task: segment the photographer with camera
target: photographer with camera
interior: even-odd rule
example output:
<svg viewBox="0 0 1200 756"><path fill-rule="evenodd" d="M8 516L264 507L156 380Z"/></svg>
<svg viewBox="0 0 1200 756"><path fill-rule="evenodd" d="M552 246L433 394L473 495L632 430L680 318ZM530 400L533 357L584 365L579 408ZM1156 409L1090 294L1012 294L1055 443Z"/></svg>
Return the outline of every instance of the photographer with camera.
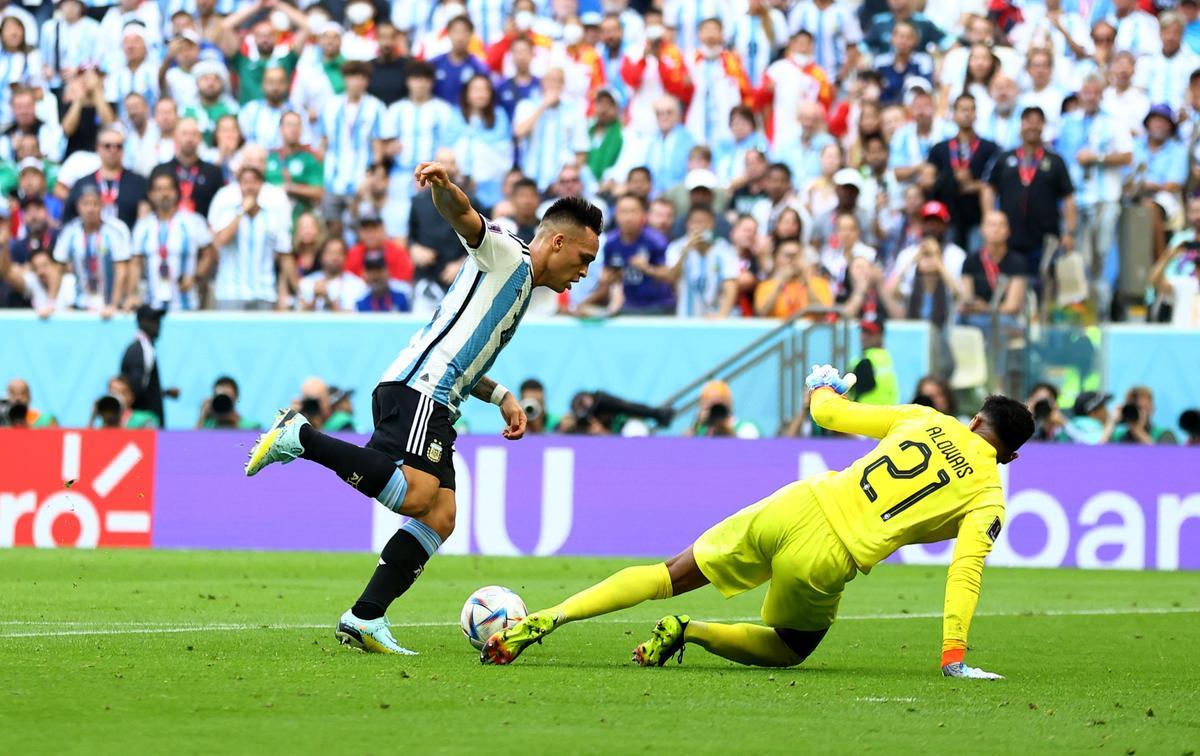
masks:
<svg viewBox="0 0 1200 756"><path fill-rule="evenodd" d="M760 437L761 433L755 424L749 421L738 421L733 412L733 396L729 385L723 381L715 380L704 385L700 392L699 409L695 422L685 435L700 437L733 437L745 439L755 439Z"/></svg>
<svg viewBox="0 0 1200 756"><path fill-rule="evenodd" d="M1034 385L1026 401L1026 405L1032 413L1035 421L1034 441L1050 442L1062 440L1062 430L1067 422L1058 405L1059 392L1057 388L1050 383L1040 382Z"/></svg>
<svg viewBox="0 0 1200 756"><path fill-rule="evenodd" d="M59 424L53 415L39 411L31 406L31 392L28 382L20 378L13 378L7 385L5 397L0 401L0 427L25 428L38 428L55 427Z"/></svg>
<svg viewBox="0 0 1200 756"><path fill-rule="evenodd" d="M1063 427L1059 440L1086 445L1101 445L1109 442L1121 418L1120 413L1110 412L1107 406L1113 397L1111 394L1092 391L1083 391L1076 399L1073 406L1073 416Z"/></svg>
<svg viewBox="0 0 1200 756"><path fill-rule="evenodd" d="M527 417L526 434L542 434L555 431L559 423L559 418L548 413L546 409L545 390L544 386L538 379L530 378L522 382L519 388L519 402Z"/></svg>
<svg viewBox="0 0 1200 756"><path fill-rule="evenodd" d="M1111 440L1115 443L1133 443L1145 445L1165 444L1170 445L1176 444L1177 440L1172 430L1153 424L1154 406L1153 394L1147 386L1135 386L1129 389L1119 415L1119 424L1114 431Z"/></svg>
<svg viewBox="0 0 1200 756"><path fill-rule="evenodd" d="M134 392L131 380L122 374L109 379L106 394L97 399L87 424L87 428L130 429L155 428L159 426L159 418L154 412L133 408Z"/></svg>
<svg viewBox="0 0 1200 756"><path fill-rule="evenodd" d="M257 422L241 416L235 407L240 395L238 384L231 376L219 376L214 383L212 395L202 403L200 415L196 425L196 429L214 429L229 430L234 429L257 430L261 427Z"/></svg>
<svg viewBox="0 0 1200 756"><path fill-rule="evenodd" d="M602 391L576 393L571 401L570 412L559 420L554 431L561 434L598 435L620 434L629 420L653 419L661 429L669 426L675 412L669 407L657 407L625 400ZM640 436L644 434L645 428L643 424Z"/></svg>

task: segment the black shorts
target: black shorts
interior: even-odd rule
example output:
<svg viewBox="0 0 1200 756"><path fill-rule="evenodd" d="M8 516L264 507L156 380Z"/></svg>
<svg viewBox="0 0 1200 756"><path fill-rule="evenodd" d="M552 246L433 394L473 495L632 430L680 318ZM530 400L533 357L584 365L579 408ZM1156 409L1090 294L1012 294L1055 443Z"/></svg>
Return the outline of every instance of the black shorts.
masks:
<svg viewBox="0 0 1200 756"><path fill-rule="evenodd" d="M372 410L375 429L366 446L386 453L395 461L430 474L439 479L441 488L455 490L453 455L456 433L452 426L448 408L401 382L383 382L376 387L372 396Z"/></svg>

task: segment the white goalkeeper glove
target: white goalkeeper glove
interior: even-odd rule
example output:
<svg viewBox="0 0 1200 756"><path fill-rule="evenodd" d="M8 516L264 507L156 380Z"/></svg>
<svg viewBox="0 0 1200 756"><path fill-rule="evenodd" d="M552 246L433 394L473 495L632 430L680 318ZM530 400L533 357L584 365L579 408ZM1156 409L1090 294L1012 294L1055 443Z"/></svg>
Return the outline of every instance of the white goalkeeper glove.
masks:
<svg viewBox="0 0 1200 756"><path fill-rule="evenodd" d="M857 379L854 373L846 373L843 377L835 367L827 365L813 365L812 370L805 382L810 391L822 387L830 387L839 394L844 395L855 385Z"/></svg>
<svg viewBox="0 0 1200 756"><path fill-rule="evenodd" d="M943 676L948 677L992 680L1005 679L1004 676L968 666L961 661L943 665L942 670Z"/></svg>

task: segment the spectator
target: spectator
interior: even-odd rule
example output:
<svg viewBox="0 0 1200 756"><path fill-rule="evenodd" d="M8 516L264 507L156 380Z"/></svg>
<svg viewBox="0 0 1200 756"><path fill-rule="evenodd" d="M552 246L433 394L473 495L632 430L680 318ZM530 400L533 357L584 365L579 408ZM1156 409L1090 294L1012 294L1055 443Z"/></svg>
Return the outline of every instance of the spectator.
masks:
<svg viewBox="0 0 1200 756"><path fill-rule="evenodd" d="M1166 104L1177 111L1187 104L1188 82L1193 72L1200 68L1200 55L1182 44L1184 36L1185 24L1183 17L1177 12L1168 10L1161 13L1158 20L1161 45L1161 51L1140 60L1137 69L1136 85L1147 93L1149 102Z"/></svg>
<svg viewBox="0 0 1200 756"><path fill-rule="evenodd" d="M777 243L774 248L774 261L772 275L759 282L754 292L754 314L758 316L786 319L802 312L810 307L830 307L833 303L833 296L827 281L815 271L806 258L804 245L797 239L786 239Z"/></svg>
<svg viewBox="0 0 1200 756"><path fill-rule="evenodd" d="M320 151L325 157L325 190L323 200L323 213L333 235L341 235L344 217L354 198L367 168L382 157L382 125L385 107L381 101L366 93L371 71L370 64L360 61L351 61L344 64L341 69L346 93L329 98L319 121L318 130L322 136Z"/></svg>
<svg viewBox="0 0 1200 756"><path fill-rule="evenodd" d="M901 101L906 83L913 78L919 78L932 83L934 70L932 58L919 48L920 37L918 29L912 23L901 21L894 25L890 34L890 51L878 53L873 60L872 67L882 80L881 102L886 105L895 104Z"/></svg>
<svg viewBox="0 0 1200 756"><path fill-rule="evenodd" d="M584 305L607 305L607 311L611 314L622 312L629 314L666 314L674 310L675 302L671 284L652 275L651 271L664 269L666 265L667 240L662 234L647 225L646 218L647 205L644 199L627 193L617 200L615 208L615 228L604 236L602 257L604 266L597 289L584 301Z"/></svg>
<svg viewBox="0 0 1200 756"><path fill-rule="evenodd" d="M1063 428L1058 440L1087 445L1098 445L1108 443L1114 433L1120 414L1110 413L1107 407L1112 398L1111 394L1088 391L1083 391L1076 399L1073 406L1073 415Z"/></svg>
<svg viewBox="0 0 1200 756"><path fill-rule="evenodd" d="M1140 58L1156 55L1161 52L1161 44L1158 21L1154 16L1138 7L1138 0L1112 0L1113 15L1108 18L1115 24L1116 32L1115 46L1118 51L1128 51Z"/></svg>
<svg viewBox="0 0 1200 756"><path fill-rule="evenodd" d="M1122 168L1132 163L1132 142L1128 132L1116 118L1101 109L1101 99L1105 84L1101 77L1093 75L1085 79L1079 91L1079 109L1064 118L1058 141L1058 149L1068 160L1071 182L1074 186L1078 220L1075 231L1075 248L1080 251L1091 282L1097 313L1104 317L1108 311L1111 298L1110 281L1115 280L1110 253L1114 250L1120 206Z"/></svg>
<svg viewBox="0 0 1200 756"><path fill-rule="evenodd" d="M1053 385L1045 382L1039 382L1034 385L1025 403L1033 415L1035 423L1035 428L1033 440L1047 442L1059 440L1064 428L1068 421L1062 413L1058 405L1059 395L1058 389Z"/></svg>
<svg viewBox="0 0 1200 756"><path fill-rule="evenodd" d="M1062 114L1062 105L1067 93L1054 82L1055 57L1048 51L1040 48L1030 51L1026 68L1030 84L1020 96L1017 108L1023 117L1028 108L1040 108L1047 132L1043 135L1046 141L1053 142L1057 137Z"/></svg>
<svg viewBox="0 0 1200 756"><path fill-rule="evenodd" d="M650 202L646 218L646 225L661 234L665 245L673 235L676 224L677 213L673 202L661 197Z"/></svg>
<svg viewBox="0 0 1200 756"><path fill-rule="evenodd" d="M669 96L664 96L654 103L654 111L657 128L648 139L626 142L625 150L635 149L634 164L647 166L650 171L655 196L684 181L688 168L687 156L696 143L691 134L681 123L681 107L679 101Z"/></svg>
<svg viewBox="0 0 1200 756"><path fill-rule="evenodd" d="M601 89L596 94L593 101L593 117L588 126L589 150L586 159L586 164L596 181L604 181L608 172L618 161L624 142L619 109L614 92L610 89Z"/></svg>
<svg viewBox="0 0 1200 756"><path fill-rule="evenodd" d="M329 397L330 414L325 424L324 431L354 433L353 420L354 411L351 400L354 389L340 389L334 386L330 386L328 391Z"/></svg>
<svg viewBox="0 0 1200 756"><path fill-rule="evenodd" d="M1020 330L1022 317L1026 309L1026 280L1029 272L1023 257L1010 253L1008 244L1009 228L1007 218L1001 211L989 210L984 217L982 227L982 246L964 261L962 275L963 289L961 303L962 323L980 328L988 343L988 353L998 355L994 367L1000 377L1007 375L1007 354L1009 340Z"/></svg>
<svg viewBox="0 0 1200 756"><path fill-rule="evenodd" d="M857 381L851 391L852 399L861 404L888 406L897 405L900 401L899 387L892 357L884 346L884 320L863 320L860 329L860 343L864 354L853 369Z"/></svg>
<svg viewBox="0 0 1200 756"><path fill-rule="evenodd" d="M872 263L877 260L877 251L861 241L861 221L853 211L841 210L835 214L834 231L829 240L829 244L822 249L820 256L821 265L832 284L836 302L842 305L851 294L852 284L849 273L853 261L860 258Z"/></svg>
<svg viewBox="0 0 1200 756"><path fill-rule="evenodd" d="M377 53L374 58L371 76L367 91L388 107L408 96L407 80L409 67L415 62L407 53L408 47L406 39L393 24L387 21L380 21L374 28Z"/></svg>
<svg viewBox="0 0 1200 756"><path fill-rule="evenodd" d="M323 223L313 213L305 213L298 218L294 226L292 251L297 273L301 277L319 268L319 252L328 236Z"/></svg>
<svg viewBox="0 0 1200 756"><path fill-rule="evenodd" d="M706 166L710 164L708 148L702 147L695 147L692 152L702 154L703 158L690 161L692 165L699 166L690 169L681 185L673 187L664 194L663 198L671 201L675 208L677 217L685 215L691 208L702 207L711 210L716 216L716 234L722 237L727 237L730 231L730 223L723 217L722 212L728 205L729 198L727 189L721 187L716 175ZM670 238L678 238L686 233L683 222L677 220L670 233Z"/></svg>
<svg viewBox="0 0 1200 756"><path fill-rule="evenodd" d="M149 107L144 97L137 93L131 93L125 97L126 123L128 127L124 131L127 150L123 150L123 165L127 169L144 176L149 174L159 162L159 149L161 134L158 124L150 117Z"/></svg>
<svg viewBox="0 0 1200 756"><path fill-rule="evenodd" d="M976 99L968 93L955 98L953 113L958 132L953 138L936 144L929 152L928 161L938 172L933 197L949 208L953 220L952 237L960 247L974 248L979 246L979 226L981 218L981 193L984 182L982 178L999 152L996 144L980 137L975 133Z"/></svg>
<svg viewBox="0 0 1200 756"><path fill-rule="evenodd" d="M433 204L431 192L424 188L413 197L408 238L410 252L418 281L427 280L437 282L440 286L448 288L457 272L465 253L452 228L442 220ZM453 152L448 149L439 149L434 158L445 166L453 182L461 185L462 178ZM482 206L478 199L468 194L472 206L478 208Z"/></svg>
<svg viewBox="0 0 1200 756"><path fill-rule="evenodd" d="M729 238L739 259L738 298L737 308L743 316L754 316L754 294L761 277L765 278L772 267L771 250L765 249L759 244L757 223L752 216L745 214L736 217L731 229Z"/></svg>
<svg viewBox="0 0 1200 756"><path fill-rule="evenodd" d="M128 229L136 223L138 217L145 212L148 184L145 177L123 169L124 136L119 128L109 127L100 132L98 148L101 163L98 171L93 174L84 176L75 182L67 198L63 221L69 224L76 216L76 208L81 195L89 189L95 190L101 201L103 215L107 219L119 220Z"/></svg>
<svg viewBox="0 0 1200 756"><path fill-rule="evenodd" d="M754 111L746 105L738 105L729 111L729 123L727 136L713 144L714 168L722 184L736 191L748 183L747 154L753 150L765 155L768 148L765 136L758 128Z"/></svg>
<svg viewBox="0 0 1200 756"><path fill-rule="evenodd" d="M214 135L215 144L212 162L221 169L223 180L226 185L236 178L235 164L245 143L237 117L233 115L222 116L215 126Z"/></svg>
<svg viewBox="0 0 1200 756"><path fill-rule="evenodd" d="M1023 7L1023 21L1010 32L1009 36L1018 52L1026 56L1031 65L1036 53L1043 52L1050 58L1050 62L1060 61L1062 65L1061 78L1064 82L1078 64L1090 57L1094 52L1088 23L1078 11L1064 10L1062 0L1044 0L1044 12L1038 13L1033 5ZM1035 104L1045 109L1045 103L1025 103L1024 108ZM1044 84L1036 86L1040 90Z"/></svg>
<svg viewBox="0 0 1200 756"><path fill-rule="evenodd" d="M523 242L528 245L533 242L540 219L538 211L541 200L536 182L517 173L519 177L513 184L511 194L511 212L507 218L511 223L513 233Z"/></svg>
<svg viewBox="0 0 1200 756"><path fill-rule="evenodd" d="M31 392L28 382L20 378L12 378L6 386L7 419L3 417L0 421L7 420L8 424L14 427L37 428L58 427L58 421L52 414L35 409L31 403Z"/></svg>
<svg viewBox="0 0 1200 756"><path fill-rule="evenodd" d="M182 207L180 185L173 173L159 172L152 178L149 195L152 212L137 221L132 233L132 253L146 288L146 301L153 308L163 311L170 309L198 309L200 303L196 295L197 281L206 279L213 263L212 233L203 217Z"/></svg>
<svg viewBox="0 0 1200 756"><path fill-rule="evenodd" d="M179 189L179 202L182 210L194 212L206 217L214 197L225 183L223 173L219 167L200 158L201 132L198 124L193 118L182 118L175 129L174 156L168 161L157 166L151 174L151 179L162 172L175 176Z"/></svg>
<svg viewBox="0 0 1200 756"><path fill-rule="evenodd" d="M22 198L17 205L21 233L19 237L12 240L9 245L13 261L18 264L24 264L30 261L33 254L40 251L53 252L58 234L57 228L52 224L45 198L35 195Z"/></svg>
<svg viewBox="0 0 1200 756"><path fill-rule="evenodd" d="M807 212L803 208L803 203L795 196L792 180L792 170L785 163L774 163L768 167L762 187L764 196L753 206L751 213L759 223L760 230L768 234L772 233L779 217L786 208L793 208L800 216L802 221L807 220L811 226L811 218L806 219Z"/></svg>
<svg viewBox="0 0 1200 756"><path fill-rule="evenodd" d="M197 83L197 102L192 106L184 109L184 118L193 118L199 126L206 144L211 147L215 144L215 128L218 121L225 116L236 116L239 108L238 102L230 96L229 73L221 63L208 59L201 59L192 70Z"/></svg>
<svg viewBox="0 0 1200 756"><path fill-rule="evenodd" d="M892 37L894 28L901 22L907 22L916 32L918 38L914 47L921 50L941 43L944 33L924 14L916 10L918 4L913 0L887 0L888 11L877 14L870 19L870 24L863 24L867 30L864 40L865 46L874 53L878 54L887 50L887 40Z"/></svg>
<svg viewBox="0 0 1200 756"><path fill-rule="evenodd" d="M115 62L105 67L104 97L108 103L118 103L121 109L120 116L125 117L123 110L126 96L135 92L141 95L152 107L157 101L160 93L157 67L148 54L149 33L146 26L139 24L130 24L123 27L121 35L121 57L114 56Z"/></svg>
<svg viewBox="0 0 1200 756"><path fill-rule="evenodd" d="M554 431L558 424L559 418L549 413L547 409L544 385L536 379L530 378L522 382L519 388L519 401L527 417L526 433L537 434L542 434Z"/></svg>
<svg viewBox="0 0 1200 756"><path fill-rule="evenodd" d="M863 39L862 29L854 10L846 4L828 0L802 0L791 7L788 17L789 29L793 33L803 29L812 35L817 42L815 49L815 62L826 72L832 76L837 87L850 80L859 67L859 45ZM765 4L758 0L760 6Z"/></svg>
<svg viewBox="0 0 1200 756"><path fill-rule="evenodd" d="M861 170L860 191L858 207L865 211L872 224L867 228L882 247L888 237L888 230L895 222L895 216L903 207L906 186L897 179L895 172L888 167L889 152L887 142L880 133L867 135L863 141L864 165Z"/></svg>
<svg viewBox="0 0 1200 756"><path fill-rule="evenodd" d="M239 430L257 430L261 427L254 420L241 416L237 409L237 402L240 396L238 384L231 376L219 376L214 383L212 395L203 401L195 429Z"/></svg>
<svg viewBox="0 0 1200 756"><path fill-rule="evenodd" d="M1143 127L1141 115L1147 112L1152 104L1142 89L1133 85L1136 63L1136 58L1132 53L1124 50L1115 54L1113 61L1107 73L1112 83L1106 89L1102 98L1101 109L1111 113L1135 138L1143 135Z"/></svg>
<svg viewBox="0 0 1200 756"><path fill-rule="evenodd" d="M131 254L129 230L120 220L103 217L100 193L94 185L80 189L76 203L77 217L65 226L56 243L54 250L54 260L73 274L77 291L74 307L100 313L103 318L109 318L118 307L132 308L134 300L133 272L129 270ZM53 301L57 300L63 279L57 270L47 295Z"/></svg>
<svg viewBox="0 0 1200 756"><path fill-rule="evenodd" d="M178 110L175 101L164 96L156 102L154 108L154 120L158 130L158 139L153 145L155 160L156 164L170 159L175 151L174 143L175 131L178 124Z"/></svg>
<svg viewBox="0 0 1200 756"><path fill-rule="evenodd" d="M1174 236L1167 252L1155 265L1148 276L1157 294L1151 310L1151 321L1156 322L1169 322L1179 328L1194 328L1200 326L1200 198L1192 197L1187 200L1186 213L1188 227Z"/></svg>
<svg viewBox="0 0 1200 756"><path fill-rule="evenodd" d="M24 265L13 263L8 249L0 244L0 292L7 286L11 294L8 303L2 306L29 306L42 318L48 317L56 311L70 309L76 301L77 291L74 273L63 274L59 283L57 296L50 295L56 277L56 268L50 249L42 248L33 251Z"/></svg>
<svg viewBox="0 0 1200 756"><path fill-rule="evenodd" d="M385 262L391 279L411 283L414 277L414 267L407 250L401 245L387 237L382 219L377 215L368 214L359 218L358 233L358 241L346 254L345 268L349 273L363 277L365 258L373 253L381 255Z"/></svg>
<svg viewBox="0 0 1200 756"><path fill-rule="evenodd" d="M697 418L685 435L700 437L732 437L746 439L757 439L762 434L754 423L737 419L733 411L734 401L730 387L724 381L710 381L701 388Z"/></svg>
<svg viewBox="0 0 1200 756"><path fill-rule="evenodd" d="M1003 154L993 163L984 192L983 206L999 208L1007 217L1010 230L1009 249L1023 257L1028 273L1036 278L1042 268L1042 258L1045 250L1060 242L1067 252L1073 251L1077 221L1073 182L1063 158L1044 144L1042 136L1045 126L1045 116L1038 107L1026 107L1021 116L1021 146Z"/></svg>
<svg viewBox="0 0 1200 756"><path fill-rule="evenodd" d="M177 387L162 389L155 343L159 336L164 312L143 304L136 310L137 333L135 339L125 351L120 364L120 374L127 379L133 394L132 402L127 403L128 408L153 414L154 418L153 424L158 427L165 427L164 397L177 399L181 393Z"/></svg>
<svg viewBox="0 0 1200 756"><path fill-rule="evenodd" d="M330 390L325 381L318 377L309 377L302 382L299 397L292 402L292 406L306 417L315 430L323 430L332 413L332 409L330 401Z"/></svg>
<svg viewBox="0 0 1200 756"><path fill-rule="evenodd" d="M282 69L284 81L290 79L296 68L299 51L305 49L309 35L307 18L287 3L256 0L240 7L221 21L219 41L222 52L230 62L232 71L238 82L239 103L243 105L264 97L266 71L276 68ZM271 22L262 13L276 10L284 14L298 30L290 45L280 44L281 40ZM243 40L239 27L256 15L261 16L253 25L243 53Z"/></svg>
<svg viewBox="0 0 1200 756"><path fill-rule="evenodd" d="M199 61L201 40L195 31L185 30L169 43L159 71L160 89L165 97L169 97L183 107L194 106L199 100L198 86L194 70Z"/></svg>
<svg viewBox="0 0 1200 756"><path fill-rule="evenodd" d="M260 153L244 157L235 182L226 186L214 197L208 218L219 257L215 287L217 307L224 310L261 310L285 307L289 283L294 275L294 261L291 255L290 214L283 193L265 186L263 167L265 161Z"/></svg>
<svg viewBox="0 0 1200 756"><path fill-rule="evenodd" d="M325 242L320 254L320 270L311 273L300 280L297 298L301 309L308 311L352 311L357 309L358 303L369 291L361 278L345 270L347 248L345 243L340 237L332 237Z"/></svg>
<svg viewBox="0 0 1200 756"><path fill-rule="evenodd" d="M1200 446L1200 410L1192 409L1188 409L1183 412L1179 419L1179 423L1180 429L1187 435L1183 443L1188 447Z"/></svg>
<svg viewBox="0 0 1200 756"><path fill-rule="evenodd" d="M509 59L513 70L512 75L504 77L497 87L497 100L510 119L514 118L517 105L537 94L541 84L540 80L532 73L531 67L534 61L534 44L528 36L521 35L514 38L511 43Z"/></svg>
<svg viewBox="0 0 1200 756"><path fill-rule="evenodd" d="M513 163L513 148L510 122L502 109L497 107L493 85L486 73L473 76L462 89L459 106L455 111L445 142L453 147L458 167L473 187L480 201L487 207L495 205L501 198L501 187L503 175Z"/></svg>
<svg viewBox="0 0 1200 756"><path fill-rule="evenodd" d="M363 271L362 276L368 291L356 302L356 309L360 312L408 312L412 310L413 291L410 283L392 278L389 274L387 258L378 249L366 253L363 259Z"/></svg>
<svg viewBox="0 0 1200 756"><path fill-rule="evenodd" d="M258 145L267 150L279 149L282 145L281 124L282 116L292 108L287 101L289 85L288 72L284 67L276 65L266 69L262 78L262 98L244 101L237 118L241 133L247 142Z"/></svg>
<svg viewBox="0 0 1200 756"><path fill-rule="evenodd" d="M933 145L954 136L955 130L952 125L941 120L935 120L935 109L933 99L929 91L919 84L909 89L908 106L912 120L899 128L892 139L890 146L890 164L898 180L905 182L913 180L926 160Z"/></svg>
<svg viewBox="0 0 1200 756"><path fill-rule="evenodd" d="M1112 443L1130 443L1144 445L1166 444L1173 445L1178 443L1174 433L1170 428L1156 425L1153 421L1155 411L1153 393L1147 386L1134 386L1128 390L1120 414L1120 421L1111 438Z"/></svg>
<svg viewBox="0 0 1200 756"><path fill-rule="evenodd" d="M936 363L941 374L948 375L953 371L953 360L950 350L947 332L957 310L960 294L957 272L952 272L949 260L952 256L943 248L938 236L929 235L920 243L914 255L905 254L910 250L902 252L892 273L885 285L885 293L895 316L906 319L927 321L935 330ZM908 291L903 291L904 281L909 281ZM961 257L955 256L961 271Z"/></svg>
<svg viewBox="0 0 1200 756"><path fill-rule="evenodd" d="M611 92L618 107L623 110L628 102L630 95L629 89L621 74L622 65L629 50L625 37L622 15L607 11L599 24L599 38L596 49ZM630 26L632 42L636 45L641 44L641 30ZM638 27L643 27L641 14L626 10L628 14L637 20ZM628 0L610 0L623 3Z"/></svg>
<svg viewBox="0 0 1200 756"><path fill-rule="evenodd" d="M1145 135L1135 140L1131 173L1127 181L1133 200L1139 200L1150 211L1154 232L1153 243L1154 259L1160 259L1166 244L1166 226L1175 224L1182 219L1181 193L1187 180L1187 150L1177 138L1177 128L1174 115L1169 106L1161 104L1151 108L1145 118Z"/></svg>
<svg viewBox="0 0 1200 756"><path fill-rule="evenodd" d="M1017 148L1020 143L1020 113L1017 104L1020 92L1016 82L1005 73L998 73L992 80L990 87L991 106L976 121L979 136L996 144L1001 151Z"/></svg>
<svg viewBox="0 0 1200 756"><path fill-rule="evenodd" d="M0 159L13 161L17 153L16 142L21 135L31 135L37 137L40 153L55 162L61 162L67 145L63 137L67 118L64 116L62 129L58 124L43 121L37 116L35 93L27 89L16 89L10 97L12 116L11 124L0 135Z"/></svg>
<svg viewBox="0 0 1200 756"><path fill-rule="evenodd" d="M433 96L435 73L434 68L424 61L416 61L406 69L407 97L391 105L385 114L381 134L386 155L392 160L391 177L391 201L396 203L395 213L401 217L397 219L404 231L403 236L407 236L408 215L411 211L413 174L418 163L432 161L438 146L445 143L454 114L450 104Z"/></svg>
<svg viewBox="0 0 1200 756"><path fill-rule="evenodd" d="M695 88L687 112L685 124L696 143L711 145L729 138L728 120L731 109L752 100L754 93L738 54L724 47L725 34L721 18L708 18L701 21L698 29L699 45L688 61L689 74Z"/></svg>
<svg viewBox="0 0 1200 756"><path fill-rule="evenodd" d="M39 42L42 60L46 68L46 83L52 92L61 93L67 80L74 79L82 69L95 66L99 63L100 51L97 46L99 41L99 23L86 14L86 4L81 0L63 0L58 4L56 16L43 22Z"/></svg>
<svg viewBox="0 0 1200 756"><path fill-rule="evenodd" d="M675 100L675 119L677 124L681 119L681 103L689 103L693 88L682 51L666 37L665 29L659 24L646 24L644 45L628 45L620 67L621 78L628 87L630 93L627 105L629 130L645 137L664 132L662 117L659 112L668 95ZM679 152L679 157L686 153L686 148Z"/></svg>
<svg viewBox="0 0 1200 756"><path fill-rule="evenodd" d="M562 69L554 68L546 72L542 80L542 92L518 103L515 111L513 133L518 143L523 173L535 182L539 189L546 190L555 181L564 165L571 164L582 165L590 148L587 132L586 110L578 101L563 98L564 76Z"/></svg>
<svg viewBox="0 0 1200 756"><path fill-rule="evenodd" d="M99 130L116 123L117 116L105 93L104 79L94 68L88 68L67 82L60 101L61 121L61 132L53 128L54 135L46 134L41 152L53 159L77 153L90 153L95 151ZM18 97L14 94L13 101L15 115L18 109ZM48 152L47 145L53 145Z"/></svg>
<svg viewBox="0 0 1200 756"><path fill-rule="evenodd" d="M820 105L815 102L806 102L799 105L798 120L801 128L797 141L793 142L790 147L780 145L776 150L777 159L788 164L791 170L793 180L796 186L805 186L814 179L821 176L821 155L825 148L836 143L826 130L824 114ZM840 153L838 163L842 163Z"/></svg>
<svg viewBox="0 0 1200 756"><path fill-rule="evenodd" d="M460 15L450 20L446 27L447 36L450 43L450 50L429 60L436 72L436 82L434 86L434 95L453 106L461 103L462 93L472 80L482 77L488 77L490 73L485 63L470 52L469 48L474 32L474 24L468 16Z"/></svg>
<svg viewBox="0 0 1200 756"><path fill-rule="evenodd" d="M676 288L676 314L680 317L722 319L729 317L733 310L737 297L737 279L740 267L736 253L730 243L716 234L716 215L710 207L694 206L688 211L686 227L687 235L671 243L667 248L665 264L662 268L652 265L646 272L649 276L672 283Z"/></svg>
<svg viewBox="0 0 1200 756"><path fill-rule="evenodd" d="M794 143L800 131L800 123L796 117L804 103L815 103L822 109L828 107L832 98L832 90L825 71L821 70L812 59L812 35L802 30L793 35L783 56L768 66L759 90L758 103L762 107L766 134L773 148L778 150Z"/></svg>

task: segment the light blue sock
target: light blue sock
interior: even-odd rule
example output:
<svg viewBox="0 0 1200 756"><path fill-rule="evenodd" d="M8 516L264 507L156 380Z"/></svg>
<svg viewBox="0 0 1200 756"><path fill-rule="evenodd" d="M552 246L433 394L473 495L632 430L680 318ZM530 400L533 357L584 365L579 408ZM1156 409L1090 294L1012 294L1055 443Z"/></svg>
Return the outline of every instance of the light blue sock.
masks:
<svg viewBox="0 0 1200 756"><path fill-rule="evenodd" d="M397 464L395 471L384 488L376 498L378 502L393 512L400 513L401 508L407 492L408 484L401 465Z"/></svg>
<svg viewBox="0 0 1200 756"><path fill-rule="evenodd" d="M410 519L399 529L407 532L417 540L430 558L442 544L442 540L438 533L427 525L415 519Z"/></svg>

